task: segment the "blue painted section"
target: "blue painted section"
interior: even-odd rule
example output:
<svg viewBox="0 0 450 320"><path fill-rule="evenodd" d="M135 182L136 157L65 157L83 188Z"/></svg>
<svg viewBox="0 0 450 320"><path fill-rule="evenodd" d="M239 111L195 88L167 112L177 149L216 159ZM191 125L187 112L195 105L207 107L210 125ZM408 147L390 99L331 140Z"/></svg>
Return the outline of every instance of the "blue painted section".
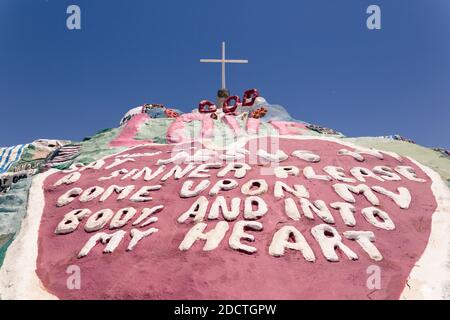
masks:
<svg viewBox="0 0 450 320"><path fill-rule="evenodd" d="M16 146L11 147L7 148L4 148L1 156L0 157L0 174L3 173L7 172L11 166L15 163L20 160L21 157L26 146L27 145L18 145Z"/></svg>

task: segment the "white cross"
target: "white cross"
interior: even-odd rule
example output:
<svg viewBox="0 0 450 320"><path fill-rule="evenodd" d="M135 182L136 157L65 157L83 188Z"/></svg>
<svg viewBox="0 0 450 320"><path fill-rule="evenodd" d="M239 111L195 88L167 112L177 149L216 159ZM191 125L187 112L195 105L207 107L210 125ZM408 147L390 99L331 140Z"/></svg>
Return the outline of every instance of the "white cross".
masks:
<svg viewBox="0 0 450 320"><path fill-rule="evenodd" d="M225 64L228 63L240 63L245 64L243 63L248 63L248 60L226 60L225 55L225 42L222 42L222 59L200 59L200 62L209 63L221 63L222 65L222 89L226 89L226 83L225 68Z"/></svg>

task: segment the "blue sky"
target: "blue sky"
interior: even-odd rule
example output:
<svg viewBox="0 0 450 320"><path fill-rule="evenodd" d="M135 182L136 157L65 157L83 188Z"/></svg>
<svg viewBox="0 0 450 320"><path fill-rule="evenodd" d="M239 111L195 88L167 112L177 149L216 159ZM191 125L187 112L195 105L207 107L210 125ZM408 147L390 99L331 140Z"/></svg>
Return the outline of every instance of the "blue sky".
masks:
<svg viewBox="0 0 450 320"><path fill-rule="evenodd" d="M79 140L102 129L116 126L121 117L129 108L145 103L160 103L187 111L195 107L202 98L213 99L220 84L220 65L200 64L199 58L219 58L221 41L226 40L228 58L250 59L249 65L228 65L227 84L232 93L241 95L244 89L256 87L269 102L283 105L297 119L334 128L349 136L374 136L398 133L427 146L450 146L450 1L446 0L351 0L266 1L260 0L235 1L195 0L188 1L158 0L70 0L0 0L0 105L1 115L0 146L34 141L38 138L53 138ZM380 5L382 13L382 30L371 31L366 28L366 8L371 4ZM66 7L71 4L80 5L82 30L71 31L66 28Z"/></svg>

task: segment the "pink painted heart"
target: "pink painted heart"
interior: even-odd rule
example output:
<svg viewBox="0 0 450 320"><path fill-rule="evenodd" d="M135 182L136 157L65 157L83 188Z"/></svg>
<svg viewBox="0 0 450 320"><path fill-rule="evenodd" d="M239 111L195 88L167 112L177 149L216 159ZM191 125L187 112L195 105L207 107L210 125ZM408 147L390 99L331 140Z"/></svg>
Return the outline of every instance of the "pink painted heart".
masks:
<svg viewBox="0 0 450 320"><path fill-rule="evenodd" d="M311 228L324 222L316 215L312 221L303 216L296 222L286 215L283 199L275 199L274 194L275 181L283 181L289 185L302 184L309 192L311 200L322 200L327 204L343 200L332 188L337 181L308 180L301 174L279 179L271 173L267 163L252 164L244 178L236 179L231 171L224 177L238 180L239 187L221 193L229 205L233 197L246 198L241 192L241 185L252 179L265 179L269 187L268 192L260 196L268 205L269 211L258 220L264 226L262 231L247 230L256 238L254 242L240 241L256 248L258 252L250 254L232 249L228 244L235 222L244 220L242 209L236 220L228 222L229 229L217 248L211 251L202 251L205 241L197 240L188 251L180 251L179 246L195 222L188 218L184 224L176 221L199 197L180 198L180 188L186 180L193 180L196 184L205 178L183 178L176 180L172 177L162 183L161 178L174 167L173 163L167 164L164 172L147 182L141 177L133 180L131 175L127 178L125 172L148 167L154 172L158 169L157 160L171 158L173 145L152 145L135 147L107 159L100 169L87 169L81 172L81 179L69 185L53 185L69 173L58 172L48 177L44 184L45 204L39 232L37 274L47 290L62 299L299 299L399 299L411 269L424 251L430 234L431 217L436 207L436 201L430 189L431 179L418 167L408 159L399 160L387 155L382 159L364 153L364 162L359 162L349 155L338 155L340 149L354 149L334 142L316 139L296 139L280 138L277 147L290 157L279 165L299 167L301 172L305 166L311 166L317 174L324 174L324 166L342 166L347 177L351 177L349 170L358 166L371 169L376 166L410 166L424 182L412 181L402 176L400 181L381 181L368 177L365 183L369 186L380 185L395 192L399 186L410 190L412 200L408 209L402 209L387 196L377 193L380 203L379 208L388 213L395 225L395 230L384 230L373 226L361 215L361 209L372 206L363 195L355 195L355 227L345 225L338 211L330 208L335 221L332 226L342 235L345 230L372 231L376 238L374 243L383 256L383 260L374 262L356 241L343 239L344 244L358 255L358 260L352 262L338 249L339 262L327 262L318 243L311 234ZM109 222L102 230L87 233L84 228L88 218L82 220L74 232L55 235L55 229L70 210L85 208L93 212L108 208L114 212L130 206L137 210L136 216L120 229L108 230ZM79 196L65 206L56 207L60 195L75 187L86 190L95 185L106 189L112 185L134 185L137 190L143 186L162 185L160 190L150 191L152 201L134 202L130 200L131 195L119 201L115 193L102 202L98 201L101 195L88 202L80 202ZM286 225L293 226L302 233L315 255L316 262L307 262L299 251L286 249L285 256L276 257L269 255L269 247L276 231ZM96 232L114 233L118 230L126 231L125 236L112 253L103 253L105 246L98 243L84 258L76 258L80 251ZM165 209L154 214L159 220L141 229L132 225L144 208L150 208L163 204ZM80 266L81 286L79 290L68 290L66 269L72 265ZM141 239L131 251L126 250L129 245L133 228L148 230L151 226L159 231ZM377 290L367 287L368 267L377 265L381 273L381 288ZM319 162L307 162L291 155L294 150L308 150L321 156ZM211 185L198 196L205 195L209 202L208 211L215 198L208 195L210 189L219 179L216 174L222 169L209 169ZM205 232L211 230L224 218L220 215L218 220L203 219L207 226ZM133 159L116 166L110 167L117 159ZM109 180L102 179L121 169L126 169ZM225 164L217 158L209 161ZM180 164L184 169L188 164Z"/></svg>

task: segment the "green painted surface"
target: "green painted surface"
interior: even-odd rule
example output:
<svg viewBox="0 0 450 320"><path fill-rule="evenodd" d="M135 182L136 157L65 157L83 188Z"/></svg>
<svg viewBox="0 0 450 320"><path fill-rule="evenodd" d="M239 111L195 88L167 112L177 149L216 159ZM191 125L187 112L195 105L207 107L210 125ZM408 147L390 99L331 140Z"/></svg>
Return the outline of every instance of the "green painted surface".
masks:
<svg viewBox="0 0 450 320"><path fill-rule="evenodd" d="M416 160L422 164L429 167L441 175L444 181L450 186L450 158L446 157L441 153L425 147L415 144L402 141L388 139L375 137L362 137L358 138L344 138L343 140L355 143L364 147L369 147L381 150L392 151L403 156L408 156Z"/></svg>
<svg viewBox="0 0 450 320"><path fill-rule="evenodd" d="M140 126L138 133L135 138L137 140L153 141L154 143L165 144L167 143L166 133L167 129L174 120L175 119L169 118L159 118L155 119L150 119Z"/></svg>
<svg viewBox="0 0 450 320"><path fill-rule="evenodd" d="M89 138L83 139L85 140L81 142L81 146L79 154L72 161L67 163L62 167L57 169L64 169L68 167L73 163L80 163L87 164L105 156L116 153L127 148L124 147L120 148L111 148L109 144L120 132L121 128L115 128L113 129L106 129L101 131L95 135Z"/></svg>
<svg viewBox="0 0 450 320"><path fill-rule="evenodd" d="M29 189L31 185L32 178L30 177L13 184L12 185L6 194L0 194L0 266L3 262L5 252L11 243L14 235L19 231L22 220L26 216Z"/></svg>

